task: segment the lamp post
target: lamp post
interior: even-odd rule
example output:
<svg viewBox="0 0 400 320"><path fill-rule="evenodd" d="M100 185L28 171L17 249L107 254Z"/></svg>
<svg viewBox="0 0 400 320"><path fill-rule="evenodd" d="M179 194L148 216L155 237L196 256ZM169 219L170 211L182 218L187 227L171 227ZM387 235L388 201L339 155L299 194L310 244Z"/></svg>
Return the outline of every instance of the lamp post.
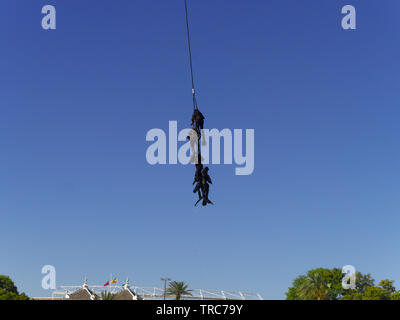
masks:
<svg viewBox="0 0 400 320"><path fill-rule="evenodd" d="M164 300L166 300L166 287L167 281L169 281L172 279L168 278L161 278L161 281L164 281Z"/></svg>

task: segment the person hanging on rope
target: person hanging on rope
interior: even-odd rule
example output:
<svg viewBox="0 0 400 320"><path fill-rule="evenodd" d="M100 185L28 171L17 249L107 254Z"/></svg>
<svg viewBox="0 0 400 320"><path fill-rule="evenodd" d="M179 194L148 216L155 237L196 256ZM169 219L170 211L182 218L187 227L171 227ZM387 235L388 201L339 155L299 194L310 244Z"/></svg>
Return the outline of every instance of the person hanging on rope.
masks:
<svg viewBox="0 0 400 320"><path fill-rule="evenodd" d="M200 171L203 166L200 164L201 165L196 165L196 173L195 180L194 184L197 181L196 187L193 192L195 193L198 192L199 198L195 204L195 207L202 200L203 200L202 205L205 206L208 204L213 204L213 202L209 200L208 196L209 192L209 183L213 184L212 183L212 181L208 173L209 169L207 166L204 170ZM200 177L200 181L196 180L196 176L198 180Z"/></svg>
<svg viewBox="0 0 400 320"><path fill-rule="evenodd" d="M202 176L203 166L200 162L200 164L196 164L196 168L195 175L193 183L193 186L196 182L195 190L194 188L193 193L198 193L198 200L195 204L196 207L197 205L203 197L201 193L202 189L202 184L203 178Z"/></svg>
<svg viewBox="0 0 400 320"><path fill-rule="evenodd" d="M191 129L188 134L187 138L190 142L191 153L190 162L190 163L194 163L196 164L200 163L205 160L204 159L201 155L201 150L199 150L199 142L198 144L199 137L197 133L194 129ZM200 159L199 157L200 155Z"/></svg>
<svg viewBox="0 0 400 320"><path fill-rule="evenodd" d="M202 164L196 164L195 166L196 168L195 175L193 183L193 185L197 182L202 182L202 178L203 166Z"/></svg>
<svg viewBox="0 0 400 320"><path fill-rule="evenodd" d="M206 166L202 172L202 196L203 200L202 205L205 206L208 204L213 204L213 202L209 200L208 196L209 192L209 183L212 184L212 181L209 175L208 174L209 168L207 167Z"/></svg>
<svg viewBox="0 0 400 320"><path fill-rule="evenodd" d="M192 113L192 118L191 125L193 129L197 132L199 138L200 140L201 134L204 128L204 120L205 118L201 112L196 108L195 107L193 114Z"/></svg>

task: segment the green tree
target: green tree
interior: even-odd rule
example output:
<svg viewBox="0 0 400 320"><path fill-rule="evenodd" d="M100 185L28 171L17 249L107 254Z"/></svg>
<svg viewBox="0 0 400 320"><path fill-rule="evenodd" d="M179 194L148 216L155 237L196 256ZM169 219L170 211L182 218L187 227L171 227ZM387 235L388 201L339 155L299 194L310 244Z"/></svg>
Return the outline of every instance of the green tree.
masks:
<svg viewBox="0 0 400 320"><path fill-rule="evenodd" d="M324 268L318 268L307 271L306 275L301 275L294 280L286 295L287 300L321 299L334 300L339 298L342 288L341 282L343 276L340 269L334 268L332 270ZM310 289L314 287L314 290Z"/></svg>
<svg viewBox="0 0 400 320"><path fill-rule="evenodd" d="M25 293L19 294L17 288L14 283L11 279L10 277L4 275L0 275L0 300L29 300L28 295L27 297Z"/></svg>
<svg viewBox="0 0 400 320"><path fill-rule="evenodd" d="M286 293L286 300L293 300L316 299L338 300L343 298L352 300L356 294L364 292L367 287L374 285L374 281L369 274L364 275L359 272L356 273L356 289L352 290L345 290L342 285L342 280L344 276L341 269L337 268L330 269L324 268L318 268L307 271L306 275L299 275L293 282ZM309 289L314 286L314 290Z"/></svg>
<svg viewBox="0 0 400 320"><path fill-rule="evenodd" d="M311 274L306 277L300 286L298 292L299 295L302 300L329 300L329 290L330 284L328 284L321 274L316 272Z"/></svg>
<svg viewBox="0 0 400 320"><path fill-rule="evenodd" d="M360 300L386 300L390 299L390 296L387 291L378 286L374 286L367 288L365 292L361 295Z"/></svg>
<svg viewBox="0 0 400 320"><path fill-rule="evenodd" d="M299 289L302 285L307 277L304 275L300 275L293 281L292 286L288 288L288 292L286 292L286 299L289 300L302 300L301 296L299 294Z"/></svg>
<svg viewBox="0 0 400 320"><path fill-rule="evenodd" d="M173 281L169 283L169 286L166 293L169 295L172 295L176 297L176 300L180 300L183 294L184 295L191 295L191 290L188 289L189 285L184 282L181 282Z"/></svg>
<svg viewBox="0 0 400 320"><path fill-rule="evenodd" d="M400 300L400 291L397 291L395 292L391 295L391 300Z"/></svg>
<svg viewBox="0 0 400 320"><path fill-rule="evenodd" d="M396 293L396 290L393 284L394 282L393 280L385 279L386 280L381 280L377 286L372 285L367 287L362 292L352 293L354 294L349 293L342 298L345 300L389 300L391 299L396 300L399 295L400 300L400 294Z"/></svg>
<svg viewBox="0 0 400 320"><path fill-rule="evenodd" d="M394 284L394 282L393 280L385 279L380 281L379 286L380 287L384 290L386 291L389 296L393 294L396 290L396 289L393 284Z"/></svg>
<svg viewBox="0 0 400 320"><path fill-rule="evenodd" d="M374 286L375 285L375 281L370 274L366 274L366 275L359 273L361 272L356 272L356 287L355 289L351 289L345 290L341 285L340 295L342 300L361 300L362 296L366 291L369 288Z"/></svg>
<svg viewBox="0 0 400 320"><path fill-rule="evenodd" d="M102 291L101 294L101 299L99 300L112 300L115 295L115 294L112 293L108 291Z"/></svg>

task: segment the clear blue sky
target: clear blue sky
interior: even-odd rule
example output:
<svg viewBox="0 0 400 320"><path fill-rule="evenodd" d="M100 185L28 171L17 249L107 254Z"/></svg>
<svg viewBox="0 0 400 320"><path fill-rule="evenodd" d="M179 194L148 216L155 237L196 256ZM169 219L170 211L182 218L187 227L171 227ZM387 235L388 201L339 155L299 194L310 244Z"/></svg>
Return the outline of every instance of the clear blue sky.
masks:
<svg viewBox="0 0 400 320"><path fill-rule="evenodd" d="M0 274L9 274L21 290L33 296L47 296L52 293L41 288L41 267L49 263L57 268L57 285L81 284L85 274L91 283L104 283L111 273L120 278L128 277L137 285L161 285L160 276L187 281L194 288L256 291L268 299L281 299L295 277L314 267L340 267L349 264L377 279L391 278L400 289L399 228L400 129L399 1L334 1L322 0L230 1L190 0L193 57L200 109L206 115L206 128L255 128L255 170L252 176L234 176L234 165L210 166L213 183L210 195L216 206L195 209L191 183L194 171L192 166L150 166L145 159L147 131L153 128L168 129L168 120L177 120L181 130L189 125L192 110L183 0L127 1L28 1L2 0L0 8L0 228ZM57 30L44 32L41 27L41 7L51 3L57 8ZM357 8L357 31L341 30L341 7L351 3Z"/></svg>

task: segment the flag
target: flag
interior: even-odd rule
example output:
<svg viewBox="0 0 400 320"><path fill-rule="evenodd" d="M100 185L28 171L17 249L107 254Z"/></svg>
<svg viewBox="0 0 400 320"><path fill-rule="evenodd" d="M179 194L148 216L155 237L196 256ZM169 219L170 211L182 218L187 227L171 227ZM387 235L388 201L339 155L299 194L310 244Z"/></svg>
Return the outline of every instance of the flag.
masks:
<svg viewBox="0 0 400 320"><path fill-rule="evenodd" d="M104 287L109 285L109 281L108 281L103 285Z"/></svg>
<svg viewBox="0 0 400 320"><path fill-rule="evenodd" d="M117 283L118 279L116 278L114 278L111 282L111 284L116 283Z"/></svg>

